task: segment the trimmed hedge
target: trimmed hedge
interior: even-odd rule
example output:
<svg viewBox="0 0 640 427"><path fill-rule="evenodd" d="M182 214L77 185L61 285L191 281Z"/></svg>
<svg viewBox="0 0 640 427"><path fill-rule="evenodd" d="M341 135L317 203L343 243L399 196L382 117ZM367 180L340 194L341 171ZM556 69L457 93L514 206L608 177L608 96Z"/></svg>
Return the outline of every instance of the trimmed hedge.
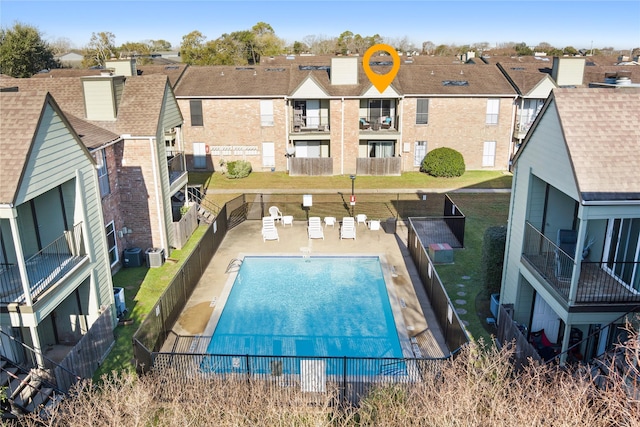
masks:
<svg viewBox="0 0 640 427"><path fill-rule="evenodd" d="M235 179L244 178L248 176L252 171L251 163L247 161L241 160L231 161L226 163L227 168L227 172L226 176L230 179Z"/></svg>
<svg viewBox="0 0 640 427"><path fill-rule="evenodd" d="M446 147L441 147L428 152L422 163L422 170L428 174L435 177L458 177L464 174L465 170L465 165L463 157L461 153L453 149Z"/></svg>
<svg viewBox="0 0 640 427"><path fill-rule="evenodd" d="M501 285L507 230L506 226L495 226L487 228L484 234L482 250L481 275L488 294L499 293Z"/></svg>

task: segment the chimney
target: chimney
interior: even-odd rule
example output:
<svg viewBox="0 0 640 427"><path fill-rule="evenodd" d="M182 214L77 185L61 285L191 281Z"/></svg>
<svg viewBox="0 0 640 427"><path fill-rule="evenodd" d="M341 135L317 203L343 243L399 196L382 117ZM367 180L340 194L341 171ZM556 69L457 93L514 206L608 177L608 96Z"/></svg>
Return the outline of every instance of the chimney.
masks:
<svg viewBox="0 0 640 427"><path fill-rule="evenodd" d="M358 61L361 59L357 57L337 57L331 59L331 85L354 85L358 84Z"/></svg>
<svg viewBox="0 0 640 427"><path fill-rule="evenodd" d="M586 61L584 57L554 57L553 60L552 77L558 86L582 86Z"/></svg>
<svg viewBox="0 0 640 427"><path fill-rule="evenodd" d="M132 58L133 59L118 60L112 59L105 61L105 67L110 68L114 70L114 74L121 75L126 76L124 77L136 76L137 74L136 60Z"/></svg>
<svg viewBox="0 0 640 427"><path fill-rule="evenodd" d="M119 105L124 87L125 77L120 75L113 75L112 70L103 70L100 76L87 76L81 78L85 105L85 111L86 119L100 121L115 121L117 117Z"/></svg>

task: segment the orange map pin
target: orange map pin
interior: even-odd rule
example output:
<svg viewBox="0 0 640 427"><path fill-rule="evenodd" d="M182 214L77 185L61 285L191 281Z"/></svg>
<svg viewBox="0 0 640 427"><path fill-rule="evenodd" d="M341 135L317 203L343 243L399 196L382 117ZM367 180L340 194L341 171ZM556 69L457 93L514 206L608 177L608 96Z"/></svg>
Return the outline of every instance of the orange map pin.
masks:
<svg viewBox="0 0 640 427"><path fill-rule="evenodd" d="M400 65L400 58L395 49L391 46L384 44L377 44L367 49L363 57L363 67L366 74L370 81L378 90L381 93L389 86L399 71ZM383 51L389 53L393 59L393 65L391 70L385 74L377 74L371 69L370 62L371 55L378 51Z"/></svg>

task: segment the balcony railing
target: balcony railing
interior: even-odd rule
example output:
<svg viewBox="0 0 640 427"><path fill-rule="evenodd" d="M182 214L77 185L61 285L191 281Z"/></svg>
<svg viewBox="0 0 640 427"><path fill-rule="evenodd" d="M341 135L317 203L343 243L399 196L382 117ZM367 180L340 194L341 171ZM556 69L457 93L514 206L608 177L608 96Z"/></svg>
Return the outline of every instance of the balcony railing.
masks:
<svg viewBox="0 0 640 427"><path fill-rule="evenodd" d="M186 173L184 162L184 153L175 151L174 150L172 158L168 159L169 177L170 184L174 182Z"/></svg>
<svg viewBox="0 0 640 427"><path fill-rule="evenodd" d="M578 267L578 281L574 304L591 304L614 303L622 304L640 302L640 293L630 288L611 272L633 267L638 270L639 266L637 262L615 262L607 264L606 262L590 262L582 261ZM568 303L570 299L570 289L572 280L573 270L576 260L557 246L530 223L526 223L524 237L522 256L535 271L542 276L549 285Z"/></svg>
<svg viewBox="0 0 640 427"><path fill-rule="evenodd" d="M292 118L291 124L293 132L324 132L329 130L329 122L328 118L324 117L310 116L305 116L294 114Z"/></svg>
<svg viewBox="0 0 640 427"><path fill-rule="evenodd" d="M53 242L25 261L31 298L34 302L42 294L87 257L83 242L82 225L80 222L72 231L67 231ZM16 302L23 303L25 299L18 264L5 264L0 267L0 302L5 303Z"/></svg>

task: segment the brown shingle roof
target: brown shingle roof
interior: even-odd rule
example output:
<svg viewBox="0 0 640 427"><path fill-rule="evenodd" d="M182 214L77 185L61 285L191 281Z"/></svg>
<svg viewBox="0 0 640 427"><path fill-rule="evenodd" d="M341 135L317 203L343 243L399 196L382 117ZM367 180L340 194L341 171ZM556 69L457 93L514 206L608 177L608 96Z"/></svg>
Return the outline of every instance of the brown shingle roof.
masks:
<svg viewBox="0 0 640 427"><path fill-rule="evenodd" d="M523 62L516 61L518 62L498 62L498 68L513 82L520 94L525 95L525 96L529 93L543 80L550 77L551 71L550 64L547 63L543 64L529 61Z"/></svg>
<svg viewBox="0 0 640 427"><path fill-rule="evenodd" d="M0 203L13 203L22 175L45 104L50 98L46 94L31 92L27 93L13 92L0 92L0 133Z"/></svg>
<svg viewBox="0 0 640 427"><path fill-rule="evenodd" d="M282 97L289 95L310 75L331 96L361 96L371 85L359 60L358 65L358 85L330 85L330 62L322 64L315 63L311 64L296 63L287 65L242 67L224 66L189 66L175 88L176 97L259 97L263 96ZM428 65L406 64L401 67L391 86L397 91L404 94L443 95L508 95L515 94L513 87L495 66L458 64L450 65ZM445 85L443 81L467 81L467 86ZM383 75L390 67L376 66L375 71ZM329 70L316 68L318 66L329 67ZM316 66L310 69L304 65Z"/></svg>
<svg viewBox="0 0 640 427"><path fill-rule="evenodd" d="M109 133L93 134L94 138L105 137L104 144L113 140L113 133L149 136L155 135L158 124L168 78L162 74L154 74L126 79L121 101L118 111L118 116L116 122L94 121L87 121ZM66 115L85 120L85 110L84 95L81 77L60 77L59 78L39 79L32 78L20 79L10 79L0 78L0 87L7 87L18 86L21 90L36 90L42 92L49 92ZM88 147L100 145L97 140L93 139ZM84 132L89 132L91 128L87 127Z"/></svg>
<svg viewBox="0 0 640 427"><path fill-rule="evenodd" d="M637 169L640 164L640 90L635 88L613 89L577 88L575 89L554 89L553 95L560 119L563 133L571 159L577 184L584 200L640 200L640 174Z"/></svg>
<svg viewBox="0 0 640 427"><path fill-rule="evenodd" d="M116 127L118 134L128 134L142 136L155 136L159 125L160 115L162 110L166 87L168 83L168 78L165 75L157 74L146 76L140 76L126 81L117 115Z"/></svg>

